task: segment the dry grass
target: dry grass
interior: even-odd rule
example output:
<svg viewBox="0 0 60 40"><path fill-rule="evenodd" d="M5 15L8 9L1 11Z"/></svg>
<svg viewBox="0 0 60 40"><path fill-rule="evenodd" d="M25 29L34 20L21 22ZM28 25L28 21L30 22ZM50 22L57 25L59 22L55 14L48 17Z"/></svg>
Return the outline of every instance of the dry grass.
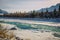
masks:
<svg viewBox="0 0 60 40"><path fill-rule="evenodd" d="M16 37L12 31L2 27L1 23L0 26L0 40L31 40L27 38L28 39L21 39L18 37Z"/></svg>
<svg viewBox="0 0 60 40"><path fill-rule="evenodd" d="M11 40L16 40L13 33L12 32L8 34L9 30L5 29L3 29L3 28L0 23L0 38L4 40L4 39Z"/></svg>

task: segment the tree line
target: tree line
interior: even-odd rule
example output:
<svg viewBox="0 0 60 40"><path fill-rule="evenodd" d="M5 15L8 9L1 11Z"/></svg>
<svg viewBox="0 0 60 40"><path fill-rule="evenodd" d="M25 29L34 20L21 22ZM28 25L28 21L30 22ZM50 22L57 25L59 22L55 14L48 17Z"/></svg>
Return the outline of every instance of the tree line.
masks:
<svg viewBox="0 0 60 40"><path fill-rule="evenodd" d="M60 4L57 12L56 8L51 12L48 11L48 9L46 9L46 12L43 12L43 9L41 12L37 12L34 10L29 13L28 11L28 13L24 12L25 13L18 12L6 14L2 15L4 17L13 17L26 18L60 18ZM1 15L0 14L0 16L1 16Z"/></svg>

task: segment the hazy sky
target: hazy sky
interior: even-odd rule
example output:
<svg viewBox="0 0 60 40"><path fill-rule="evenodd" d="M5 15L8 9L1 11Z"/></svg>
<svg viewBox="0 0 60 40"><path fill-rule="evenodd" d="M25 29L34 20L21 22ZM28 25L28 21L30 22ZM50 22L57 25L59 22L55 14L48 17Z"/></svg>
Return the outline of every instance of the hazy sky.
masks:
<svg viewBox="0 0 60 40"><path fill-rule="evenodd" d="M54 5L58 3L60 3L60 0L0 0L0 9L6 10L6 11L10 12L19 11L23 11L21 12L26 11L37 10L42 8L49 7L52 5Z"/></svg>

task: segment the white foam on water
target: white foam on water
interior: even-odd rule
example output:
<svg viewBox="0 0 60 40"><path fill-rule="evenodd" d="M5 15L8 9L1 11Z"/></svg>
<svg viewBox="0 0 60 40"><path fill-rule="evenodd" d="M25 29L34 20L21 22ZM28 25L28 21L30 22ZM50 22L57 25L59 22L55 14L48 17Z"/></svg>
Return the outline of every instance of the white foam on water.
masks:
<svg viewBox="0 0 60 40"><path fill-rule="evenodd" d="M0 19L1 20L11 22L18 22L23 23L34 24L40 24L52 26L59 26L60 28L60 23L56 22L58 23L54 22L56 23L52 22L51 22L39 21L28 20L24 20L16 19Z"/></svg>

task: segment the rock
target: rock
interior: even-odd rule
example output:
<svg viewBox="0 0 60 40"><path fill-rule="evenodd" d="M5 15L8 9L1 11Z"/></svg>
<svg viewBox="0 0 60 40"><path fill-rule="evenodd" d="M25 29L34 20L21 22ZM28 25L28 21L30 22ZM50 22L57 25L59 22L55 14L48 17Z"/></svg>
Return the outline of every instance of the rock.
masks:
<svg viewBox="0 0 60 40"><path fill-rule="evenodd" d="M16 40L20 40L20 38L18 37L16 37Z"/></svg>
<svg viewBox="0 0 60 40"><path fill-rule="evenodd" d="M13 27L15 28L11 28L10 30L17 30L17 28Z"/></svg>

